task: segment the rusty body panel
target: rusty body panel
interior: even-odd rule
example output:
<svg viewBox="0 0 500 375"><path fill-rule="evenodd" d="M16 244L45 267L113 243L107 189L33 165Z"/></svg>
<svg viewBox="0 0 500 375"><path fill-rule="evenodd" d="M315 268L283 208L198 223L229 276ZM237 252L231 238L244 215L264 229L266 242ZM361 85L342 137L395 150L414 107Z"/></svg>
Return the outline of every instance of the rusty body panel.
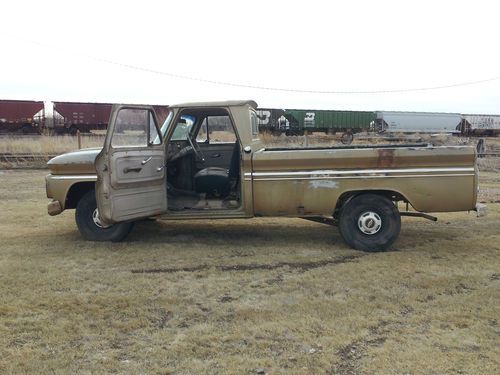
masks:
<svg viewBox="0 0 500 375"><path fill-rule="evenodd" d="M50 169L52 174L57 175L86 174L95 174L96 172L94 164L96 157L101 150L101 148L88 148L60 155L50 160L47 164Z"/></svg>
<svg viewBox="0 0 500 375"><path fill-rule="evenodd" d="M409 201L416 211L431 212L474 210L476 200L477 172L475 168L475 154L472 147L426 147L404 148L386 146L386 148L347 149L289 150L263 150L254 154L252 175L247 174L245 178L253 180L255 214L261 215L331 215L341 194L354 191L381 190L397 193Z"/></svg>

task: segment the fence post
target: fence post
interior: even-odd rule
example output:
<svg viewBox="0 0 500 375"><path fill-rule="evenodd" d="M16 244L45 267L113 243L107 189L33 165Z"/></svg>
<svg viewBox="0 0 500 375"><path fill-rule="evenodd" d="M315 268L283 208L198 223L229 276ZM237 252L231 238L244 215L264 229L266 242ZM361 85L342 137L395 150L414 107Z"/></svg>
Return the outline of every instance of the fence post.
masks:
<svg viewBox="0 0 500 375"><path fill-rule="evenodd" d="M81 141L81 135L80 130L77 130L77 135L78 149L81 149L82 148Z"/></svg>

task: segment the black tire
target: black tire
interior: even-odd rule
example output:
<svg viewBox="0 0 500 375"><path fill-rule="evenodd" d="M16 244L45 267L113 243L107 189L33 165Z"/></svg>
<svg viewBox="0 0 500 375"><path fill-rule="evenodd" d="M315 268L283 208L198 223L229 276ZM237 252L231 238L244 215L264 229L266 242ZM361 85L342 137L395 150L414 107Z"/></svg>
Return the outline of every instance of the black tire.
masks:
<svg viewBox="0 0 500 375"><path fill-rule="evenodd" d="M378 252L387 250L395 241L399 235L401 227L401 218L398 210L391 200L381 195L367 193L356 196L347 202L341 210L339 221L339 230L342 237L349 246L355 249L370 252Z"/></svg>
<svg viewBox="0 0 500 375"><path fill-rule="evenodd" d="M354 138L354 135L350 132L346 132L342 134L341 139L341 143L344 144L348 145L352 143Z"/></svg>
<svg viewBox="0 0 500 375"><path fill-rule="evenodd" d="M133 227L133 222L118 223L107 227L101 227L96 224L93 218L93 214L97 207L95 195L95 191L91 190L84 195L78 202L75 214L75 219L79 230L83 238L90 241L110 241L117 242L122 240L129 234Z"/></svg>
<svg viewBox="0 0 500 375"><path fill-rule="evenodd" d="M27 135L33 132L33 129L31 125L23 125L21 129L19 129L19 133L25 135Z"/></svg>

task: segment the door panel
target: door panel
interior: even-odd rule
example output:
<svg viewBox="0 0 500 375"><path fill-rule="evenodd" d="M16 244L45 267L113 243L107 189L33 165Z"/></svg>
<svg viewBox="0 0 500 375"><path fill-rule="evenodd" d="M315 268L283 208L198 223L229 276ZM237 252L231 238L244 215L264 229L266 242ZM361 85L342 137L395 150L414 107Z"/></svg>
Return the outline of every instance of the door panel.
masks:
<svg viewBox="0 0 500 375"><path fill-rule="evenodd" d="M137 184L137 186L148 185L160 185L165 177L164 168L164 159L163 150L140 150L142 151L123 152L119 151L114 153L111 157L111 163L114 167L114 173L111 174L111 184L113 188L118 188L126 186L129 184Z"/></svg>
<svg viewBox="0 0 500 375"><path fill-rule="evenodd" d="M96 169L98 177L96 185L96 195L100 218L105 223L112 223L148 217L166 212L167 206L165 158L165 149L158 128L153 107L143 106L114 105L113 108L104 147L96 159Z"/></svg>
<svg viewBox="0 0 500 375"><path fill-rule="evenodd" d="M234 143L217 143L211 144L201 143L199 145L205 157L205 162L197 161L196 165L197 169L201 169L209 167L214 167L229 168L230 163L232 155L234 148Z"/></svg>

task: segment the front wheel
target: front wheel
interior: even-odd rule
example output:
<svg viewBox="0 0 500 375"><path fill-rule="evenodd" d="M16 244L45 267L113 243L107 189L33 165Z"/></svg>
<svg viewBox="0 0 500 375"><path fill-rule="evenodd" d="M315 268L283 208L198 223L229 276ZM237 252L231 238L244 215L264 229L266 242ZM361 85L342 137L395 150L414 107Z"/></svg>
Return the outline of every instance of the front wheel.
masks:
<svg viewBox="0 0 500 375"><path fill-rule="evenodd" d="M362 194L349 200L341 210L339 221L339 227L340 233L346 243L354 249L372 252L384 251L392 245L399 235L401 226L401 221L399 212L391 200L386 197L375 194Z"/></svg>
<svg viewBox="0 0 500 375"><path fill-rule="evenodd" d="M99 218L95 195L95 191L91 190L84 195L79 201L76 208L75 217L76 223L79 230L84 239L91 241L110 241L117 242L122 240L129 234L133 227L133 222L129 222L119 223L108 226L102 224Z"/></svg>

